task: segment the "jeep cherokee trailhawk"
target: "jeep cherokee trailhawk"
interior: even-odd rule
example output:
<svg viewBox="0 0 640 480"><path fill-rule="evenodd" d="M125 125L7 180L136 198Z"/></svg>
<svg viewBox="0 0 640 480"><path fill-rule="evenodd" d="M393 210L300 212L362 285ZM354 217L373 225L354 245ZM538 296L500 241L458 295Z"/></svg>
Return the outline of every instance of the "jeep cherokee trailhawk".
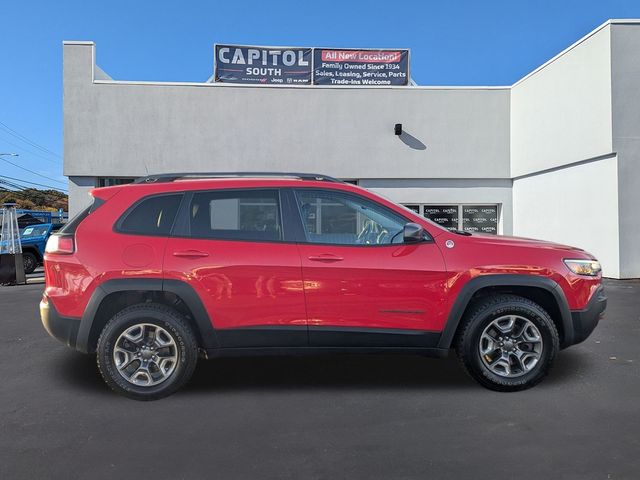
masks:
<svg viewBox="0 0 640 480"><path fill-rule="evenodd" d="M169 174L144 177L133 184L93 189L93 203L49 240L45 254L46 288L40 305L41 319L49 334L81 352L96 353L98 366L107 384L115 391L136 399L155 399L171 394L188 381L200 357L209 358L226 355L338 352L394 352L444 356L454 348L468 373L486 388L511 392L533 386L546 375L559 349L581 342L593 331L606 306L597 259L580 249L536 240L450 231L365 189L323 175L282 173L202 174Z"/></svg>

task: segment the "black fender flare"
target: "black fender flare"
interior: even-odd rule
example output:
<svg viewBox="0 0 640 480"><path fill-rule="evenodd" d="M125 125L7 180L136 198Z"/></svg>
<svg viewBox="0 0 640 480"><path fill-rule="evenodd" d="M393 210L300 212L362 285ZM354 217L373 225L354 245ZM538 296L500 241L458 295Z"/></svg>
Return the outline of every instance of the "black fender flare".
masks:
<svg viewBox="0 0 640 480"><path fill-rule="evenodd" d="M170 292L181 298L193 315L198 331L203 343L202 347L206 349L218 347L215 330L208 314L200 298L194 289L184 281L153 278L133 278L131 279L113 279L100 284L93 293L81 318L76 343L76 349L84 353L90 353L91 331L96 314L103 301L108 295L118 292L135 291Z"/></svg>
<svg viewBox="0 0 640 480"><path fill-rule="evenodd" d="M438 348L448 349L452 347L452 343L459 324L468 305L473 295L481 289L489 287L530 287L539 288L551 293L557 304L564 332L563 345L569 345L573 343L574 332L571 313L565 295L558 283L549 278L544 277L516 274L490 274L473 278L464 285L457 297L451 309L444 329L438 343Z"/></svg>

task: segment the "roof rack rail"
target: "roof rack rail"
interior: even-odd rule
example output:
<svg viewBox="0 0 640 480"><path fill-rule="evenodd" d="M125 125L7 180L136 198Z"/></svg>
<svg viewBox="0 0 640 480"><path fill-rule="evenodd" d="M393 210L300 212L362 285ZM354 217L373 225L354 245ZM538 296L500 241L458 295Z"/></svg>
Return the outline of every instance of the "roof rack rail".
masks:
<svg viewBox="0 0 640 480"><path fill-rule="evenodd" d="M225 178L248 177L279 177L294 178L302 180L336 182L342 183L341 180L323 174L307 173L279 172L187 172L183 173L177 173L155 174L137 178L133 183L139 184L144 183L162 183L171 182L181 179L206 179Z"/></svg>

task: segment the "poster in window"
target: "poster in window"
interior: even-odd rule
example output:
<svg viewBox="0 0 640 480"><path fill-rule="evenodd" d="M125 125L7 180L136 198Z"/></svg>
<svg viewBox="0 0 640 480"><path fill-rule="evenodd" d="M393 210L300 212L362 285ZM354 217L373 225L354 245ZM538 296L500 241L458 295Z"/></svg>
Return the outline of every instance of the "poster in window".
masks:
<svg viewBox="0 0 640 480"><path fill-rule="evenodd" d="M463 208L463 230L476 233L497 234L498 232L498 209L497 205L465 205Z"/></svg>
<svg viewBox="0 0 640 480"><path fill-rule="evenodd" d="M458 228L458 224L459 218L457 205L439 205L435 206L429 205L424 205L424 215L425 217L449 230L454 230Z"/></svg>
<svg viewBox="0 0 640 480"><path fill-rule="evenodd" d="M414 204L404 204L403 206L416 213L416 214L420 214L420 205Z"/></svg>

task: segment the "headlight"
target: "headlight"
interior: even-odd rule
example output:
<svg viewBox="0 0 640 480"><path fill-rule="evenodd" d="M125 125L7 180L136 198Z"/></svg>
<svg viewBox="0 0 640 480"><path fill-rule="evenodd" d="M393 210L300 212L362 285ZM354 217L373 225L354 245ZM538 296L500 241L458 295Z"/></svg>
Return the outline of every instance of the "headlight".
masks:
<svg viewBox="0 0 640 480"><path fill-rule="evenodd" d="M590 276L597 276L601 271L601 266L599 262L594 260L572 259L564 259L564 262L569 269L576 274Z"/></svg>

